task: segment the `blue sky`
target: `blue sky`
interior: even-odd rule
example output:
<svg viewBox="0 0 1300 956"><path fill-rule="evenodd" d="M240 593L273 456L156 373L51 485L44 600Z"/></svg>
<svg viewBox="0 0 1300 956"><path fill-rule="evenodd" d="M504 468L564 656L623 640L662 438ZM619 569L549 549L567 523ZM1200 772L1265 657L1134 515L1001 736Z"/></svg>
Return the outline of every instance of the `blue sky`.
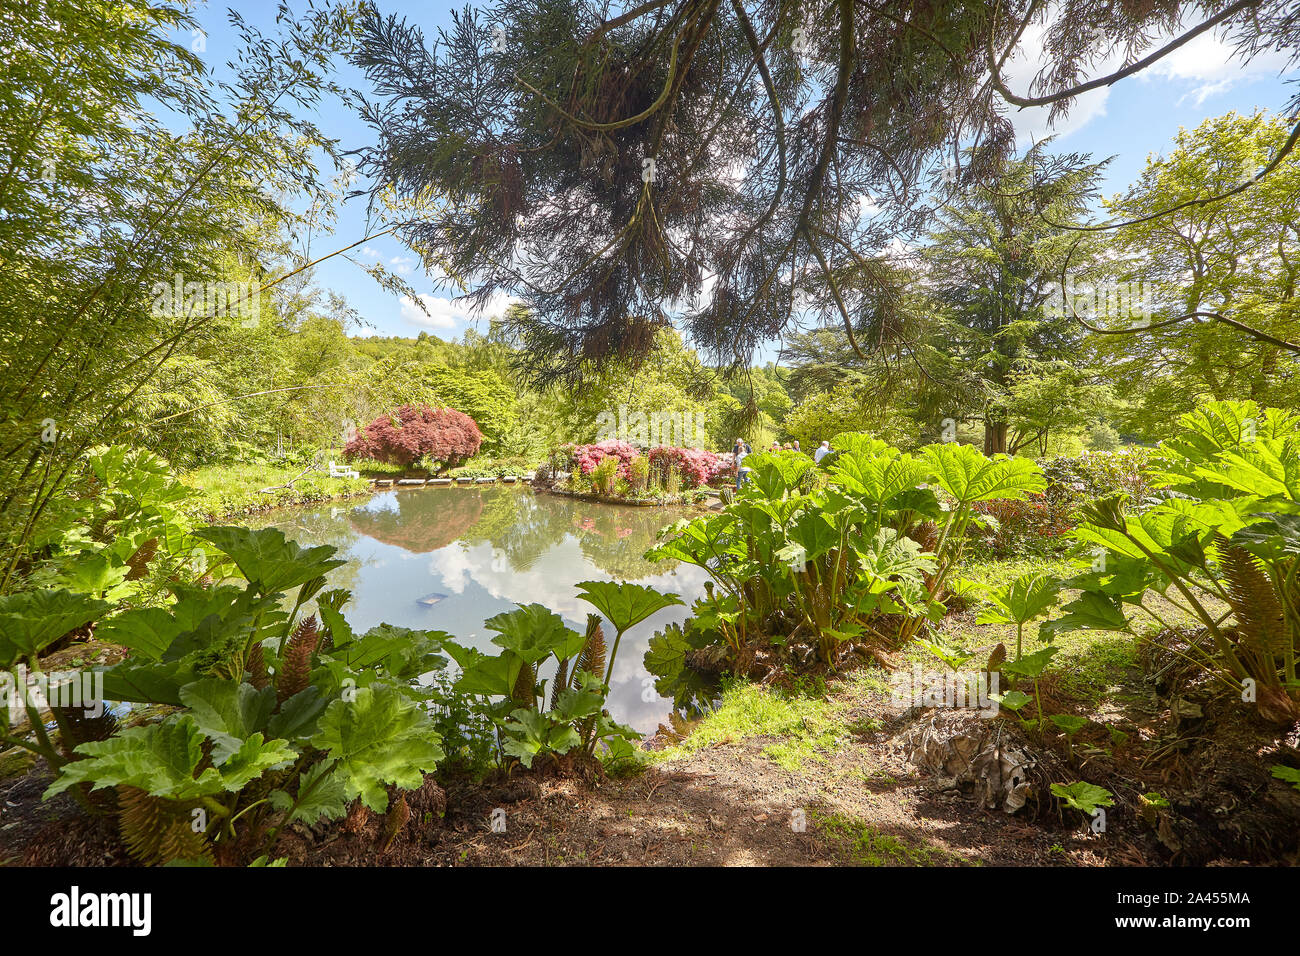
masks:
<svg viewBox="0 0 1300 956"><path fill-rule="evenodd" d="M1281 76L1281 56L1258 57L1245 67L1228 59L1226 48L1210 34L1192 41L1154 67L1111 88L1093 91L1080 98L1068 117L1049 128L1044 109L1019 111L1013 118L1024 145L1055 132L1057 148L1115 157L1106 172L1102 190L1108 194L1122 190L1137 177L1148 155L1166 152L1180 126L1192 128L1207 118L1233 111L1280 110L1295 91L1296 70ZM396 241L385 236L364 246L360 256L399 273L422 295L432 315L427 316L411 304L402 304L351 263L337 259L317 272L316 283L340 293L372 325L353 334L416 335L422 330L448 339L458 337L474 321L466 309L420 270L416 256ZM200 8L196 16L204 31L202 56L221 74L224 62L236 54L236 38L227 23L227 9L233 5L249 21L271 33L275 7L264 0L242 0L237 4L219 3ZM327 103L311 118L329 135L339 138L344 150L370 144L373 135L365 123L336 103ZM428 39L449 22L453 4L444 1L379 0L380 9L422 26ZM356 198L342 208L330 249L350 244L365 236L365 198ZM1023 92L1033 72L1039 32L1031 27L1022 43L1023 54L1008 62L1009 81L1012 88ZM366 89L363 74L343 63L338 77L345 85ZM1098 65L1098 73L1113 70L1116 60ZM329 236L313 248L324 251Z"/></svg>

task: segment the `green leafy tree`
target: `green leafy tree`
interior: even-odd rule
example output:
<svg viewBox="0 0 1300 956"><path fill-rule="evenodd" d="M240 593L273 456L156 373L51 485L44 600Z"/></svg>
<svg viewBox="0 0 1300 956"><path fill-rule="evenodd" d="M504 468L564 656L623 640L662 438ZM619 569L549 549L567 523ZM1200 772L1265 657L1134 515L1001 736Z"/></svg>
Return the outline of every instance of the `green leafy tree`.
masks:
<svg viewBox="0 0 1300 956"><path fill-rule="evenodd" d="M877 403L874 391L865 385L850 381L836 386L829 391L810 394L785 417L782 430L792 438L800 441L802 450L812 453L820 442L843 432L864 432L877 436L893 445L906 448L917 445L919 433L917 424L891 405Z"/></svg>
<svg viewBox="0 0 1300 956"><path fill-rule="evenodd" d="M1017 374L1006 393L1005 406L1009 424L1008 451L1013 454L1027 448L1044 458L1057 440L1082 435L1089 426L1105 422L1106 415L1114 406L1112 389L1100 374L1076 367L1065 361L1057 360L1037 364Z"/></svg>
<svg viewBox="0 0 1300 956"><path fill-rule="evenodd" d="M1300 402L1300 380L1293 350L1211 318L1218 313L1281 340L1300 341L1300 205L1300 156L1283 156L1291 125L1282 117L1260 112L1247 116L1231 113L1207 120L1193 130L1180 130L1168 155L1150 157L1137 182L1106 204L1116 218L1139 221L1115 231L1114 244L1121 261L1115 278L1141 287L1152 314L1092 322L1110 332L1095 335L1097 352L1112 373L1122 396L1134 403L1128 425L1146 436L1161 437L1172 414L1187 413L1206 400L1247 399L1289 408ZM1194 201L1200 197L1225 193L1266 166L1276 156L1281 164L1251 189L1208 203ZM1125 327L1163 326L1135 334L1122 334ZM1173 206L1169 215L1146 218Z"/></svg>
<svg viewBox="0 0 1300 956"><path fill-rule="evenodd" d="M807 281L810 309L843 326L858 353L877 347L867 333L892 331L875 306L903 288L876 250L924 225L922 182L960 146L976 142L962 179L986 182L1015 139L1004 105L1050 105L1060 113L1081 93L1140 71L1211 27L1241 56L1295 48L1298 29L1283 0L1251 5L1114 4L1104 0L1075 0L1064 17L1049 5L1020 0L999 4L840 1L813 5L650 0L615 13L598 0L505 0L487 11L458 13L431 45L417 26L369 7L355 63L367 72L377 95L364 109L379 136L362 167L375 174L376 195L399 197L418 220L400 234L450 277L480 276L479 302L504 289L529 300L516 330L537 379L577 381L615 358L646 358L670 308L681 312L693 342L717 366L749 365L758 346L795 326L795 286ZM1038 53L1047 61L1028 90L1013 90L1003 77L1004 66L1031 25L1042 26ZM1079 81L1107 53L1121 48L1132 61L1125 72ZM880 214L863 216L861 198L877 193ZM1178 25L1181 40L1158 47L1155 38Z"/></svg>
<svg viewBox="0 0 1300 956"><path fill-rule="evenodd" d="M1011 426L1008 394L1019 378L1047 360L1062 360L1076 351L1079 331L1062 312L1049 308L1054 286L1071 252L1077 267L1088 266L1087 250L1078 247L1078 235L1064 227L1080 220L1103 163L1093 163L1079 153L1049 156L1046 141L1035 145L1020 159L1008 160L993 181L956 191L941 209L924 255L928 288L942 311L942 320L929 340L944 366L943 375L959 393L958 407L950 412L954 418L972 416L983 423L985 454L1012 452L1007 440Z"/></svg>
<svg viewBox="0 0 1300 956"><path fill-rule="evenodd" d="M452 368L445 365L429 365L421 373L422 380L436 397L439 404L451 406L473 418L484 437L483 454L501 454L510 452L504 441L516 425L516 396L514 390L495 369Z"/></svg>
<svg viewBox="0 0 1300 956"><path fill-rule="evenodd" d="M241 310L267 287L258 219L279 229L304 220L293 200L319 201L331 189L317 174L319 157L339 159L333 143L302 115L323 96L340 91L326 75L334 54L347 47L355 10L330 6L278 22L279 35L271 39L232 13L243 47L228 83L217 85L197 55L173 38L199 26L184 8L141 1L51 0L36 14L6 7L3 23L7 75L23 80L0 84L0 203L6 211L0 230L7 265L0 277L0 589L9 590L31 535L88 450L132 426L130 406L188 340L220 316L185 291L187 283L251 282L226 297L221 306ZM179 282L183 296L170 304L162 293Z"/></svg>

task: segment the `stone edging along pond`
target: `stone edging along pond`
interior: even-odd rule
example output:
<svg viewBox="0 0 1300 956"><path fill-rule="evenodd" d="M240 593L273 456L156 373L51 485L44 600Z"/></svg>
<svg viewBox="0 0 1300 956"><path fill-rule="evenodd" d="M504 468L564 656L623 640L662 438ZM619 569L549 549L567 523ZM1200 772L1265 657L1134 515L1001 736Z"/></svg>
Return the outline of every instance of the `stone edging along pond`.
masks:
<svg viewBox="0 0 1300 956"><path fill-rule="evenodd" d="M534 486L555 495L572 498L576 500L634 507L661 507L704 506L707 502L699 500L686 500L682 499L670 500L632 498L602 495L592 492L576 492L551 486ZM718 489L711 489L709 497L718 498Z"/></svg>
<svg viewBox="0 0 1300 956"><path fill-rule="evenodd" d="M528 472L521 475L508 475L497 477L473 477L469 476L417 478L409 477L384 479L370 478L365 479L374 487L400 487L455 486L468 486L480 484L525 484L535 479L535 472Z"/></svg>
<svg viewBox="0 0 1300 956"><path fill-rule="evenodd" d="M535 471L519 475L509 475L497 477L463 477L368 479L374 488L392 489L426 487L475 487L487 484L493 485L504 484L519 486L531 485L535 491L544 491L555 495L588 502L613 504L631 507L658 507L704 505L705 501L678 499L667 499L632 498L602 495L592 492L577 492L557 487L536 478ZM716 498L720 496L720 489L708 488L707 497Z"/></svg>
<svg viewBox="0 0 1300 956"><path fill-rule="evenodd" d="M441 487L478 487L484 485L507 485L515 487L530 487L534 490L582 501L643 508L662 507L706 507L709 501L674 499L644 499L602 495L592 492L573 492L538 479L533 471L522 474L497 477L383 478L366 478L367 488L343 491L330 495L316 495L288 501L271 500L229 510L222 513L194 514L197 519L212 523L260 514L280 508L312 505L364 496L379 490L398 490L408 488ZM716 500L720 495L720 489L709 488L707 497Z"/></svg>

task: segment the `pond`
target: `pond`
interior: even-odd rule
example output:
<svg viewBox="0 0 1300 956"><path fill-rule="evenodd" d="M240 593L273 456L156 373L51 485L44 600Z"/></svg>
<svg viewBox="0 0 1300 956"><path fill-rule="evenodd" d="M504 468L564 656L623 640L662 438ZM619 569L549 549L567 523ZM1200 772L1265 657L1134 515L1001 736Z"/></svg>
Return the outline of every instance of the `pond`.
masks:
<svg viewBox="0 0 1300 956"><path fill-rule="evenodd" d="M502 485L403 489L378 493L360 503L351 501L270 513L258 525L276 527L304 546L331 544L348 563L330 573L330 586L349 588L354 594L344 613L358 634L381 622L407 627L444 630L465 644L496 652L482 621L519 604L539 603L561 615L568 626L582 632L591 606L577 597L577 583L589 580L629 581L680 595L689 604L702 593L705 573L697 567L668 561L653 563L643 558L660 528L686 515L682 509L625 507L536 493L525 487ZM615 665L608 704L613 719L650 734L672 709L671 700L658 696L642 660L653 632L687 617L686 606L665 609L624 635ZM614 635L606 623L607 640Z"/></svg>

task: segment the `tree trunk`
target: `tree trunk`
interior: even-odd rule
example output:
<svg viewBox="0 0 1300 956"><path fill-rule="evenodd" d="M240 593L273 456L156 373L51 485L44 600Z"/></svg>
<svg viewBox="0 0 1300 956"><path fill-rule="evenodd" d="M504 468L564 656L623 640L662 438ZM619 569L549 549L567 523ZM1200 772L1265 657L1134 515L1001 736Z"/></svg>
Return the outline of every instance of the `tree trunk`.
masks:
<svg viewBox="0 0 1300 956"><path fill-rule="evenodd" d="M984 454L989 456L1000 453L1005 454L1007 449L1007 440L1008 426L1006 422L993 422L986 419L984 434Z"/></svg>

